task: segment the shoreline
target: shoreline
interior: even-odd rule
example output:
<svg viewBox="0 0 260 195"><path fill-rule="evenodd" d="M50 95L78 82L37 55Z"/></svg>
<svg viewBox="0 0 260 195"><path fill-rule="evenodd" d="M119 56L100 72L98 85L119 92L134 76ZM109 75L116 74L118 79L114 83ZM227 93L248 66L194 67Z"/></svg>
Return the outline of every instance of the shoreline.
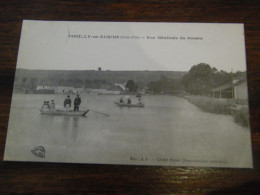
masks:
<svg viewBox="0 0 260 195"><path fill-rule="evenodd" d="M242 101L238 101L233 99L219 99L213 98L206 96L194 96L196 95L188 96L187 95L182 97L187 100L191 103L196 106L200 109L206 112L211 113L228 115L232 115L234 119L235 122L240 125L245 127L249 127L250 125L248 104L244 103L245 104L241 104Z"/></svg>

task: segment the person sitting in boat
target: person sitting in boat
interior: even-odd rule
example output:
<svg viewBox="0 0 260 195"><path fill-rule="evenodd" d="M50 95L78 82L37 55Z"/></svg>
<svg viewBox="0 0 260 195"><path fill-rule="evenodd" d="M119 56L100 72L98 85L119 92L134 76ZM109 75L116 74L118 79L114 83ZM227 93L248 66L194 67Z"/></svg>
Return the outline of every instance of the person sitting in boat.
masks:
<svg viewBox="0 0 260 195"><path fill-rule="evenodd" d="M50 105L48 100L46 103L47 109L51 110L50 109Z"/></svg>
<svg viewBox="0 0 260 195"><path fill-rule="evenodd" d="M42 110L45 106L46 102L44 101L42 106Z"/></svg>
<svg viewBox="0 0 260 195"><path fill-rule="evenodd" d="M79 111L79 106L81 103L81 97L80 99L79 95L77 95L74 101L74 111Z"/></svg>
<svg viewBox="0 0 260 195"><path fill-rule="evenodd" d="M54 100L51 100L50 109L55 110L55 105Z"/></svg>
<svg viewBox="0 0 260 195"><path fill-rule="evenodd" d="M130 96L127 100L127 104L131 104L131 101Z"/></svg>
<svg viewBox="0 0 260 195"><path fill-rule="evenodd" d="M124 101L122 97L121 96L119 103L124 103Z"/></svg>
<svg viewBox="0 0 260 195"><path fill-rule="evenodd" d="M143 104L142 99L143 98L138 98L138 104Z"/></svg>
<svg viewBox="0 0 260 195"><path fill-rule="evenodd" d="M48 109L47 105L47 101L44 101L41 109L43 110L47 110Z"/></svg>
<svg viewBox="0 0 260 195"><path fill-rule="evenodd" d="M64 106L66 109L67 112L70 108L71 106L71 100L69 94L66 99L64 101Z"/></svg>

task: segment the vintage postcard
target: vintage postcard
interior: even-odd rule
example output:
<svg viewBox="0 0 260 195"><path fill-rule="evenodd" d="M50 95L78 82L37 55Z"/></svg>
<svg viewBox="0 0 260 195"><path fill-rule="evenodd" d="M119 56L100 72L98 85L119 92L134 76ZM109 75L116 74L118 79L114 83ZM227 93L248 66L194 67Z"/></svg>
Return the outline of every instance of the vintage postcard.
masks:
<svg viewBox="0 0 260 195"><path fill-rule="evenodd" d="M23 20L22 29L13 92L4 158L7 161L25 161L137 165L185 166L253 168L252 158L248 102L248 96L244 32L244 24L176 23L107 22L79 22Z"/></svg>

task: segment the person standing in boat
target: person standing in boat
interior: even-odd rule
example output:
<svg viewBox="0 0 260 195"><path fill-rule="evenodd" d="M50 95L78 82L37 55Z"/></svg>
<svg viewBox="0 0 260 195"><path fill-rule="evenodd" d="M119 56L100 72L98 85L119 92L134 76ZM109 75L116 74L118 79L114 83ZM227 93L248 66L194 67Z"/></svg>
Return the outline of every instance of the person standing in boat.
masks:
<svg viewBox="0 0 260 195"><path fill-rule="evenodd" d="M64 101L64 106L66 109L67 112L70 108L71 106L71 100L69 94L66 99Z"/></svg>
<svg viewBox="0 0 260 195"><path fill-rule="evenodd" d="M74 101L74 111L79 111L79 107L81 103L81 97L80 99L79 95L77 95Z"/></svg>
<svg viewBox="0 0 260 195"><path fill-rule="evenodd" d="M119 103L124 103L124 101L122 97L121 96Z"/></svg>
<svg viewBox="0 0 260 195"><path fill-rule="evenodd" d="M142 99L140 96L138 99L138 104L143 104Z"/></svg>
<svg viewBox="0 0 260 195"><path fill-rule="evenodd" d="M51 100L50 108L51 110L55 110L55 105L54 100Z"/></svg>
<svg viewBox="0 0 260 195"><path fill-rule="evenodd" d="M131 104L131 99L129 98L131 97L127 98L127 104Z"/></svg>

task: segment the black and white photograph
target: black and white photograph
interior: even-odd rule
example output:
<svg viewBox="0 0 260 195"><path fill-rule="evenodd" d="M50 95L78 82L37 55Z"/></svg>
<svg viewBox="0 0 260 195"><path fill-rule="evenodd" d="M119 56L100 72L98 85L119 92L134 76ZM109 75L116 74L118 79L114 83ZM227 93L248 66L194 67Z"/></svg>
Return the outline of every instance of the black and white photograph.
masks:
<svg viewBox="0 0 260 195"><path fill-rule="evenodd" d="M23 161L130 165L179 166L246 168L253 168L252 158L248 100L247 74L244 33L244 25L227 23L163 23L141 22L83 22L23 20L12 98L4 157L4 161Z"/></svg>

